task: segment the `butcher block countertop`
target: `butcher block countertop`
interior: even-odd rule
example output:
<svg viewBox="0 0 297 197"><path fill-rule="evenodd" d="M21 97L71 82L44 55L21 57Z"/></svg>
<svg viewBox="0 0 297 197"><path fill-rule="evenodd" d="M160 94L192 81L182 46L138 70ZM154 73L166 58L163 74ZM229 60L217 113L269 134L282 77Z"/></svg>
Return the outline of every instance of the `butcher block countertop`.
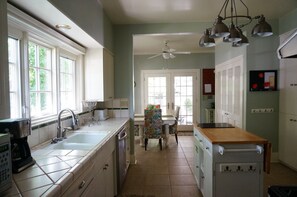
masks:
<svg viewBox="0 0 297 197"><path fill-rule="evenodd" d="M201 128L196 125L194 126L213 144L247 144L251 143L262 144L267 144L268 142L267 140L244 130L236 127L232 128Z"/></svg>

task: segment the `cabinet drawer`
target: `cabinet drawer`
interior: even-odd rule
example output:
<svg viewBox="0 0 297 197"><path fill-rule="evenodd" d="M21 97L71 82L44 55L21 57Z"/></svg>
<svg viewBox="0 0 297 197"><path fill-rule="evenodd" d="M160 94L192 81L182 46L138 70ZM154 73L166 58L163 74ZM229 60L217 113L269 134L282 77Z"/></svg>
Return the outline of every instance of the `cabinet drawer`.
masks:
<svg viewBox="0 0 297 197"><path fill-rule="evenodd" d="M87 168L83 174L80 174L82 175L78 177L63 195L63 196L67 197L70 196L74 197L77 196L81 196L81 195L87 188L89 184L90 184L94 177L94 164L91 164L93 165L87 167Z"/></svg>

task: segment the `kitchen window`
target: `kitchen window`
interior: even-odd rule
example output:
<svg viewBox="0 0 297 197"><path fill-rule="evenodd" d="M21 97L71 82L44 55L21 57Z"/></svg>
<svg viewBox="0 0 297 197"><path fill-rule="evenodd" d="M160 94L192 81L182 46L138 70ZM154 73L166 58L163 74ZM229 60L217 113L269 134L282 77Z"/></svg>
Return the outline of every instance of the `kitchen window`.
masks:
<svg viewBox="0 0 297 197"><path fill-rule="evenodd" d="M60 97L61 109L68 108L72 109L76 109L75 100L75 90L75 85L76 87L75 80L75 66L76 62L74 58L72 58L64 56L60 56Z"/></svg>
<svg viewBox="0 0 297 197"><path fill-rule="evenodd" d="M8 56L9 66L9 80L10 100L10 117L13 118L20 118L21 116L21 98L20 77L20 66L19 62L20 58L19 53L19 40L11 37L9 37L8 40L8 52L9 58Z"/></svg>
<svg viewBox="0 0 297 197"><path fill-rule="evenodd" d="M83 82L83 74L82 70L83 66L83 56L86 49L45 25L28 15L16 9L8 7L8 18L9 72L10 94L10 108L11 114L10 118L20 118L22 117L31 118L33 126L56 119L59 111L65 108L69 108L78 113L82 111L81 104L83 96L82 92Z"/></svg>
<svg viewBox="0 0 297 197"><path fill-rule="evenodd" d="M29 78L30 100L30 106L31 118L37 118L43 116L51 115L55 113L54 102L53 103L54 96L52 80L53 76L53 68L51 58L52 60L52 53L51 49L41 45L33 42L29 42L28 48L29 64Z"/></svg>

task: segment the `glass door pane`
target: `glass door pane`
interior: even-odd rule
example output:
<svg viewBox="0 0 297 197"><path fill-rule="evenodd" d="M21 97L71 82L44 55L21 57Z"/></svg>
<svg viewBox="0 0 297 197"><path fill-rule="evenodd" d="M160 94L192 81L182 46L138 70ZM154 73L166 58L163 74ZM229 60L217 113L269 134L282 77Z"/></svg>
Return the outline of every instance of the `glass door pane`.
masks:
<svg viewBox="0 0 297 197"><path fill-rule="evenodd" d="M145 78L146 86L145 84L146 93L145 100L145 104L144 108L146 108L146 106L150 104L155 105L160 105L160 107L162 110L162 114L168 114L168 101L169 97L168 83L169 77L165 75L161 76L151 75L152 76L148 75Z"/></svg>
<svg viewBox="0 0 297 197"><path fill-rule="evenodd" d="M174 76L174 108L175 110L176 106L180 106L179 121L179 125L192 125L193 123L193 76Z"/></svg>

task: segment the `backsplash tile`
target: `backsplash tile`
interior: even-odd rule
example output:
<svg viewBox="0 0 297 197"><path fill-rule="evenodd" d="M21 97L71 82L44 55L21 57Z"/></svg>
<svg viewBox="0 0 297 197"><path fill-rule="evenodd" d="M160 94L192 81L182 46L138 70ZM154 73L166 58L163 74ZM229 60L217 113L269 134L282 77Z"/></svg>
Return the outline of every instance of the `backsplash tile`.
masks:
<svg viewBox="0 0 297 197"><path fill-rule="evenodd" d="M120 111L121 114L122 119L123 117L127 117L128 119L129 115L129 110L125 109L127 110L120 110L121 112Z"/></svg>
<svg viewBox="0 0 297 197"><path fill-rule="evenodd" d="M120 99L114 99L113 102L113 108L121 108L120 101Z"/></svg>

